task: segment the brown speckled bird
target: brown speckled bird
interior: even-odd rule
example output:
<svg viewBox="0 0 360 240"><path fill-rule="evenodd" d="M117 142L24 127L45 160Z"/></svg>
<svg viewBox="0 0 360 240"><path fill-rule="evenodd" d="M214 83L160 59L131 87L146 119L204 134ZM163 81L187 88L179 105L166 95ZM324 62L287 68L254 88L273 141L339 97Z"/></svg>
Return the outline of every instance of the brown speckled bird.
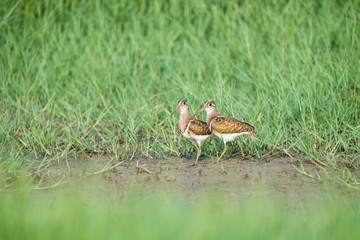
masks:
<svg viewBox="0 0 360 240"><path fill-rule="evenodd" d="M186 100L180 100L177 107L171 114L171 117L176 111L180 110L180 116L178 126L178 128L180 132L184 137L188 139L193 143L197 150L197 154L195 162L195 165L197 165L199 157L201 153L201 146L202 142L206 140L211 134L211 132L205 122L195 119L190 115L189 107L188 104Z"/></svg>
<svg viewBox="0 0 360 240"><path fill-rule="evenodd" d="M212 133L219 137L224 141L225 147L223 152L217 161L218 163L222 157L227 150L226 143L230 141L234 141L238 136L246 134L256 134L254 127L247 123L227 116L222 115L217 111L215 103L213 101L209 101L205 103L204 107L194 114L194 116L203 111L207 111L207 116L206 121L208 126ZM243 149L242 148L241 143L237 140L239 146L243 157L244 157Z"/></svg>

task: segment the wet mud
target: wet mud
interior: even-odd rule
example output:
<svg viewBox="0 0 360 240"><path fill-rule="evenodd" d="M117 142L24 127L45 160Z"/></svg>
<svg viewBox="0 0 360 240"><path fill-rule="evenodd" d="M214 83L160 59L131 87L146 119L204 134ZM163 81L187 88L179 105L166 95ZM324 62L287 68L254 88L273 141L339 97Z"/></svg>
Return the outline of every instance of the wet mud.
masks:
<svg viewBox="0 0 360 240"><path fill-rule="evenodd" d="M193 166L194 159L172 157L164 159L156 159L140 158L120 163L112 162L118 165L110 170L102 172L102 168L111 161L111 157L105 156L94 156L81 159L71 160L65 163L60 161L51 165L47 171L43 171L40 176L43 180L44 186L51 186L62 180L66 183L82 182L93 188L106 188L113 192L121 193L139 186L148 192L161 191L173 196L184 196L190 199L204 194L208 195L213 193L228 198L247 198L251 196L256 196L276 199L294 199L295 201L316 196L323 190L323 171L315 165L305 159L276 156L260 159L248 157L244 158L239 157L225 158L220 164L216 164L216 158L201 157L198 166ZM298 171L300 163L313 178L305 176Z"/></svg>
<svg viewBox="0 0 360 240"><path fill-rule="evenodd" d="M193 166L193 161L182 158L171 158L159 160L143 159L127 162L118 166L112 171L105 173L105 177L114 186L121 188L135 184L142 186L148 189L159 190L165 191L174 194L191 197L195 197L200 194L209 194L213 193L220 194L229 198L247 197L255 195L264 196L274 198L292 198L299 199L305 195L316 195L322 188L322 184L321 180L307 177L298 172L295 167L301 163L311 175L317 176L315 172L320 173L321 169L305 161L284 157L272 157L267 159L239 158L224 159L221 163L216 164L216 158L205 158L201 160L197 166Z"/></svg>

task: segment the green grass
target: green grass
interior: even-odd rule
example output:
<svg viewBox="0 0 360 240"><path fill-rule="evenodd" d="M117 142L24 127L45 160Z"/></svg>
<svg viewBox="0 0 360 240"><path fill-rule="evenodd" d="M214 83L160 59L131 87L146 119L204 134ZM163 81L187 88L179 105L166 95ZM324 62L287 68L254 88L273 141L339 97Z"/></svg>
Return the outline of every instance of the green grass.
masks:
<svg viewBox="0 0 360 240"><path fill-rule="evenodd" d="M249 154L258 157L279 151L286 154L301 153L327 167L337 168L349 167L360 152L360 87L359 74L360 44L358 40L360 28L359 1L175 1L69 1L16 1L4 0L0 9L0 148L1 166L6 175L26 174L34 165L34 160L46 161L90 151L110 153L120 160L133 158L134 154L165 156L169 154L179 155L186 148L176 129L177 117L169 117L179 99L188 99L193 114L208 100L215 100L220 112L246 121L256 126L259 140L249 139L244 142ZM202 149L205 153L213 155L222 149L221 141L216 148L209 140Z"/></svg>
<svg viewBox="0 0 360 240"><path fill-rule="evenodd" d="M335 194L325 194L315 199L300 199L296 202L278 203L265 198L257 198L251 197L247 199L231 200L216 196L207 196L199 197L197 201L192 203L177 197L147 191L143 188L140 192L128 191L120 199L109 193L106 198L101 197L103 193L95 189L91 198L71 191L67 194L31 193L10 193L0 195L0 239L7 239L175 239L323 239L359 239L360 209L358 197L344 198Z"/></svg>

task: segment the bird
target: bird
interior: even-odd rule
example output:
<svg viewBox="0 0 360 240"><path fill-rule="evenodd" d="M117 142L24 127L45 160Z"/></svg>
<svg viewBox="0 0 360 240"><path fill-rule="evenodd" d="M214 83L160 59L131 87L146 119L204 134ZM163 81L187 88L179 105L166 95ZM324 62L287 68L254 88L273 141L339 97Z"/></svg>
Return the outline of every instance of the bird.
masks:
<svg viewBox="0 0 360 240"><path fill-rule="evenodd" d="M203 111L207 112L206 122L211 132L215 135L223 140L225 146L223 151L219 158L218 157L217 164L223 156L227 149L226 144L227 142L236 140L237 137L241 135L248 134L256 135L255 127L247 123L231 117L225 116L221 114L217 111L216 105L214 101L209 101L205 103L203 108L196 112L193 116L194 117L199 113ZM243 149L242 148L241 143L237 140L240 149L243 157L244 157Z"/></svg>
<svg viewBox="0 0 360 240"><path fill-rule="evenodd" d="M193 143L197 150L197 154L194 166L198 164L198 160L201 153L201 146L204 141L212 134L206 122L196 119L191 116L188 104L186 100L180 100L176 109L172 112L170 116L171 116L180 109L180 116L178 126L179 131L184 137L188 139Z"/></svg>

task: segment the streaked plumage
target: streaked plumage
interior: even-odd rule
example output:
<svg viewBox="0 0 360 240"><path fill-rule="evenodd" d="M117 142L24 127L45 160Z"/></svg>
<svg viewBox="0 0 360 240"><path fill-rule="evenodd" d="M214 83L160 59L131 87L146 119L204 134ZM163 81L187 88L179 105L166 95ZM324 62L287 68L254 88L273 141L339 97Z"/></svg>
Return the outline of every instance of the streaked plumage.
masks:
<svg viewBox="0 0 360 240"><path fill-rule="evenodd" d="M223 133L237 133L250 132L254 131L254 127L247 123L233 118L221 115L220 115L213 118L210 123L211 128L218 132Z"/></svg>
<svg viewBox="0 0 360 240"><path fill-rule="evenodd" d="M180 110L181 111L178 125L178 128L180 132L184 137L188 139L194 144L197 149L197 155L195 163L195 165L197 165L199 156L200 156L201 152L201 146L202 142L206 140L211 134L211 132L208 127L206 122L204 122L200 120L194 119L190 114L189 107L186 100L182 100L178 102L178 106L177 107L171 114L172 116L176 111Z"/></svg>
<svg viewBox="0 0 360 240"><path fill-rule="evenodd" d="M246 134L256 134L254 127L247 123L234 118L222 115L217 111L215 103L211 101L205 103L204 107L194 114L194 116L201 112L205 110L207 113L207 119L206 121L208 126L212 133L220 138L224 141L225 147L223 152L219 158L218 163L226 151L226 143L230 141L234 141L238 136ZM240 143L238 142L242 155L244 156L242 148Z"/></svg>
<svg viewBox="0 0 360 240"><path fill-rule="evenodd" d="M206 123L206 122L196 119L192 119L189 123L188 125L189 129L188 130L190 135L198 135L202 136L204 135L206 136L211 135L211 132L209 128Z"/></svg>

